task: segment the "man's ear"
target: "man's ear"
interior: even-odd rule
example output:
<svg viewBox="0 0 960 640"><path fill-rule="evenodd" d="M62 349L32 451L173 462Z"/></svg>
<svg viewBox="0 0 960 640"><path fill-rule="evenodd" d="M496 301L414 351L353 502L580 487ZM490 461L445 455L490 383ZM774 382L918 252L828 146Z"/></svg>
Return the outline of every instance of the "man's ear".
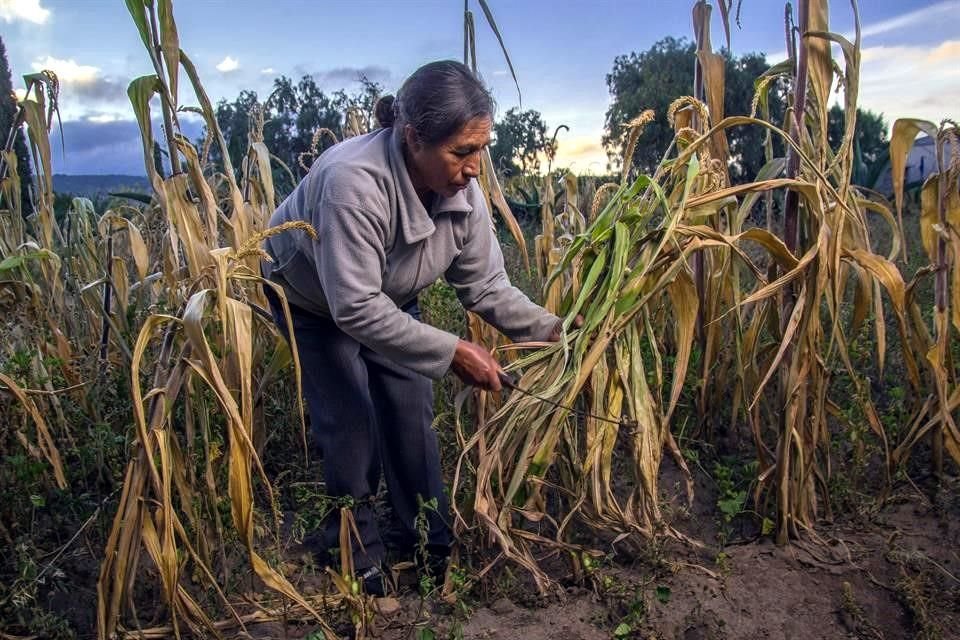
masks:
<svg viewBox="0 0 960 640"><path fill-rule="evenodd" d="M414 127L410 124L406 124L404 127L404 138L408 149L412 152L419 152L423 145Z"/></svg>

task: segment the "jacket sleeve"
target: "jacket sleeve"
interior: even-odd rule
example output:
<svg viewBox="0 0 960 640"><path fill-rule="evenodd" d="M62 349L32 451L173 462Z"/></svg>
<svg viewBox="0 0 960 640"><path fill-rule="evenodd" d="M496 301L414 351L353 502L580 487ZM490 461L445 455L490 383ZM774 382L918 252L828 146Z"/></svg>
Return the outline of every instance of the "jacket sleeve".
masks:
<svg viewBox="0 0 960 640"><path fill-rule="evenodd" d="M314 222L319 235L314 243L314 259L332 318L340 329L365 346L404 366L434 379L442 377L450 367L459 337L418 321L398 308L394 302L382 292L382 275L386 262L385 246L386 222L376 215L356 206L326 201L321 204L323 211Z"/></svg>
<svg viewBox="0 0 960 640"><path fill-rule="evenodd" d="M469 214L468 229L461 253L447 270L444 276L454 288L459 299L465 308L476 313L511 339L518 342L546 340L561 320L533 302L521 291L511 284L505 271L503 255L492 226L490 215L483 198L474 198L474 210Z"/></svg>

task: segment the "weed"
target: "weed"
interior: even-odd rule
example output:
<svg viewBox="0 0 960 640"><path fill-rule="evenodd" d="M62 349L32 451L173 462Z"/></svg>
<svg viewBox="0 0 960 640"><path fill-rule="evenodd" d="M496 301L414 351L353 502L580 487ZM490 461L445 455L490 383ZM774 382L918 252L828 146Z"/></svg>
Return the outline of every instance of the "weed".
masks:
<svg viewBox="0 0 960 640"><path fill-rule="evenodd" d="M931 609L931 601L930 594L933 587L929 574L922 572L911 575L901 563L900 570L901 577L894 583L897 596L911 614L917 640L943 640L943 630Z"/></svg>
<svg viewBox="0 0 960 640"><path fill-rule="evenodd" d="M39 568L35 559L40 555L25 537L14 546L15 577L8 585L0 585L0 619L4 620L3 632L24 633L56 640L75 638L74 632L67 619L39 604L42 593L60 588L59 583L65 576L59 569Z"/></svg>
<svg viewBox="0 0 960 640"><path fill-rule="evenodd" d="M607 612L604 620L595 621L601 626L613 625L612 634L614 638L630 638L637 637L646 619L648 611L646 590L653 584L651 579L638 583L623 580L616 574L601 570L594 578L595 588L600 599L605 605ZM669 594L669 589L659 585L654 591L654 596L662 602L661 597L663 593Z"/></svg>
<svg viewBox="0 0 960 640"><path fill-rule="evenodd" d="M426 625L418 628L415 635L416 640L437 640L437 632L430 626Z"/></svg>
<svg viewBox="0 0 960 640"><path fill-rule="evenodd" d="M883 638L884 634L866 618L862 609L856 600L851 583L844 580L841 585L841 619L845 627L850 631L856 633L858 637Z"/></svg>
<svg viewBox="0 0 960 640"><path fill-rule="evenodd" d="M712 477L717 489L716 507L717 506L718 541L721 546L726 545L733 533L733 523L736 518L745 513L745 507L750 483L755 476L758 463L754 460L744 463L734 458L725 457L714 463Z"/></svg>
<svg viewBox="0 0 960 640"><path fill-rule="evenodd" d="M321 491L323 485L319 483L307 482L291 483L293 507L295 511L292 532L294 540L301 541L321 531L326 518L331 514L336 507L336 500Z"/></svg>
<svg viewBox="0 0 960 640"><path fill-rule="evenodd" d="M419 590L422 596L426 596L436 590L438 585L437 580L443 580L443 575L433 575L437 570L431 570L432 561L444 562L443 558L431 558L429 539L430 526L429 521L429 513L438 514L438 502L435 497L425 501L418 494L417 498L418 506L418 512L415 518L414 524L417 535L417 549L416 553L419 572Z"/></svg>
<svg viewBox="0 0 960 640"><path fill-rule="evenodd" d="M719 551L716 556L714 562L721 576L725 578L730 576L733 568L731 557L724 551Z"/></svg>

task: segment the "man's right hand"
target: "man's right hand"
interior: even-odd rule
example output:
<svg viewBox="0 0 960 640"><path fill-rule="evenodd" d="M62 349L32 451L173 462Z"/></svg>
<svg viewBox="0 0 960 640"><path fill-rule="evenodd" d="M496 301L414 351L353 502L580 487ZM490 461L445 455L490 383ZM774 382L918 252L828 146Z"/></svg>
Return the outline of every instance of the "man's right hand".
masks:
<svg viewBox="0 0 960 640"><path fill-rule="evenodd" d="M464 340L458 340L453 360L450 368L464 383L491 391L501 391L501 384L497 373L502 369L495 359L485 349L478 345Z"/></svg>

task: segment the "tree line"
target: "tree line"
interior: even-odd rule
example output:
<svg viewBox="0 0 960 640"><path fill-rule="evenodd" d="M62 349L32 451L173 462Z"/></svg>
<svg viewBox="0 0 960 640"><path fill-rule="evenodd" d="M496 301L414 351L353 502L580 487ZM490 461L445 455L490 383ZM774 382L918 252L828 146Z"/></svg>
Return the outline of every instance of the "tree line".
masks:
<svg viewBox="0 0 960 640"><path fill-rule="evenodd" d="M644 51L618 56L605 80L612 100L605 115L603 143L610 161L608 171L621 172L619 164L626 135L625 124L646 109L653 109L657 116L640 137L632 160L635 171L652 172L674 135L665 115L674 98L690 94L694 81L695 46L690 40L666 37ZM283 161L297 180L306 172L303 159L312 160L311 147L315 132L324 127L339 135L345 126L344 115L348 107L357 107L372 122L372 108L384 87L360 77L361 90L351 95L342 90L327 94L308 75L295 82L283 75L274 81L272 92L262 105L264 116L263 136L268 148ZM541 171L556 152L558 142L538 110L511 108L495 121L491 154L497 169L507 176ZM771 67L762 53L747 53L738 57L726 54L726 114L750 114L755 81ZM856 143L863 166L858 182L871 187L886 158L887 127L882 117L869 111L858 111ZM737 183L753 178L765 163L763 131L756 127L739 127L728 131L731 181ZM256 92L243 91L232 103L222 99L217 108L218 117L236 167L245 152L251 114L258 104ZM775 84L769 94L770 117L775 123L783 120L786 101L785 88ZM838 146L843 130L843 110L838 105L830 110L830 143ZM292 176L276 173L280 186L290 182ZM783 155L782 142L774 139L775 155ZM321 147L331 142L325 138Z"/></svg>
<svg viewBox="0 0 960 640"><path fill-rule="evenodd" d="M315 155L332 143L332 137L317 133L326 129L342 140L348 110L365 119L364 126L373 129L373 106L385 87L364 77L359 77L359 88L350 94L343 89L325 93L312 76L306 75L296 81L284 75L275 79L270 93L262 102L255 91L243 90L234 100L221 99L215 108L234 167L240 168L246 152L251 126L260 128L264 143L277 160L274 177L279 192L287 192L304 176ZM641 173L653 171L674 134L666 119L667 107L676 98L690 93L694 80L695 46L689 39L666 37L642 52L633 52L616 57L606 80L611 100L605 115L605 130L602 141L609 158L609 173L622 171L619 164L626 135L625 124L646 109L653 109L658 117L644 129L633 157L633 168ZM557 151L556 133L550 129L538 110L510 108L495 122L491 152L495 166L506 176L540 172ZM887 126L880 114L858 110L856 137L857 155L860 161L856 183L871 187L886 163ZM756 79L770 68L762 53L747 53L738 57L726 53L726 114L750 114ZM763 133L758 127L740 127L728 130L731 181L737 183L754 177L764 164ZM0 133L10 132L16 110L5 52L0 39ZM775 84L770 92L769 107L773 122L782 122L786 101L785 88ZM830 112L829 132L832 145L839 144L843 129L843 110L836 105ZM22 136L17 136L15 147L22 176L30 175ZM222 164L219 147L211 145L210 156L215 163ZM774 140L775 155L783 155L780 140Z"/></svg>
<svg viewBox="0 0 960 640"><path fill-rule="evenodd" d="M0 142L7 153L11 151L16 155L18 171L21 182L21 210L25 212L30 210L30 201L31 167L22 129L13 125L17 114L17 107L12 82L11 73L2 37L0 37ZM0 180L7 178L8 169L5 162L0 162L3 167L3 171L0 175Z"/></svg>

